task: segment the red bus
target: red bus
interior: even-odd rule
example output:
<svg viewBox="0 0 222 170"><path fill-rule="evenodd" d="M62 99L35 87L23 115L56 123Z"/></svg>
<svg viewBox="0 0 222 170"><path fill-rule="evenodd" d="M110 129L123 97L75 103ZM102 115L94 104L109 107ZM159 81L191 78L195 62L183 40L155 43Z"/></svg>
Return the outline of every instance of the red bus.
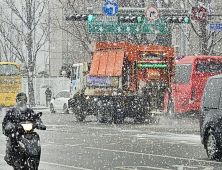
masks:
<svg viewBox="0 0 222 170"><path fill-rule="evenodd" d="M222 56L187 56L182 59L176 62L176 80L175 84L172 84L172 94L170 100L168 96L168 92L165 96L164 103L164 112L170 115L176 113L186 113L192 111L196 112L200 110L200 107L203 90L206 82L209 77L219 74L222 74Z"/></svg>

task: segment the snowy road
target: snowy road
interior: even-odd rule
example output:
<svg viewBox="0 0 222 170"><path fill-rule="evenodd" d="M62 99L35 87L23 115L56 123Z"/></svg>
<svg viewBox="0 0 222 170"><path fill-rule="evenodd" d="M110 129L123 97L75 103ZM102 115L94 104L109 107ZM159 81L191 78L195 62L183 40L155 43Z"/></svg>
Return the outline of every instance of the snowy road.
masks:
<svg viewBox="0 0 222 170"><path fill-rule="evenodd" d="M134 124L128 120L123 124L118 125L112 124L103 124L96 122L95 118L91 117L87 118L87 121L81 123L77 122L73 114L50 114L46 109L42 118L44 123L48 126L47 131L38 131L41 137L42 149L41 163L40 164L39 170L67 170L71 169L80 170L104 169L123 170L146 170L150 169L155 170L184 170L195 169L200 170L209 169L222 169L222 162L212 161L208 160L204 149L200 142L199 131L199 126L198 119L190 118L172 119L161 117L159 124ZM0 149L0 169L8 170L9 168L3 160L5 139L4 135L0 135L1 146Z"/></svg>

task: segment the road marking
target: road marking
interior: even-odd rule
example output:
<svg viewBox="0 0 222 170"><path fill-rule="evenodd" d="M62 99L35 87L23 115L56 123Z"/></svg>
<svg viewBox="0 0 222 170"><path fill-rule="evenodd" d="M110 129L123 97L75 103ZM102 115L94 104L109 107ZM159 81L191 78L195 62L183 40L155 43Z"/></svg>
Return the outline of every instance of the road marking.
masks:
<svg viewBox="0 0 222 170"><path fill-rule="evenodd" d="M143 168L149 169L162 170L174 170L172 169L160 168L156 167L146 166L123 166L119 167L114 167L116 168L124 170L134 170L138 168L142 168L145 169Z"/></svg>
<svg viewBox="0 0 222 170"><path fill-rule="evenodd" d="M164 143L171 144L176 144L174 145L178 144L182 144L195 146L199 146L201 144L186 142L188 141L184 141L170 142L164 141Z"/></svg>
<svg viewBox="0 0 222 170"><path fill-rule="evenodd" d="M94 170L92 169L85 168L72 166L67 165L54 163L50 162L40 161L40 164L45 164L58 166L62 167L75 169L84 170ZM0 156L4 157L6 155L0 154Z"/></svg>
<svg viewBox="0 0 222 170"><path fill-rule="evenodd" d="M58 144L51 142L49 143L45 143L41 145L42 147L49 146L54 146L52 147L57 146L80 146L84 145L84 143L76 144L73 145L69 144Z"/></svg>
<svg viewBox="0 0 222 170"><path fill-rule="evenodd" d="M180 165L173 165L173 167L176 167L178 169L182 169L187 168L185 169L189 168L187 169L193 169L191 170L195 169L204 168L203 170L212 170L215 168L211 166L204 166L198 165L200 166L196 165L192 166Z"/></svg>
<svg viewBox="0 0 222 170"><path fill-rule="evenodd" d="M63 167L75 169L84 170L94 170L92 169L91 169L79 167L72 166L60 164L48 162L40 161L40 163L52 165Z"/></svg>
<svg viewBox="0 0 222 170"><path fill-rule="evenodd" d="M108 145L115 145L120 143L107 143L109 144L105 144Z"/></svg>
<svg viewBox="0 0 222 170"><path fill-rule="evenodd" d="M76 127L73 125L69 125L65 124L61 125L55 124L57 125L45 125L48 127L57 127L55 126L60 127Z"/></svg>
<svg viewBox="0 0 222 170"><path fill-rule="evenodd" d="M156 167L146 166L122 166L118 167L114 167L122 170L134 170L138 168L147 169L163 170L172 170L174 169L169 169ZM204 168L203 170L213 170L214 167L210 166L197 166L199 165L195 166L191 166L179 165L174 165L171 167L175 167L178 169L176 170L181 170L179 169L183 170L184 168L188 169L192 169L193 170L193 169Z"/></svg>
<svg viewBox="0 0 222 170"><path fill-rule="evenodd" d="M153 141L146 141L148 142L144 143L145 144L153 144Z"/></svg>
<svg viewBox="0 0 222 170"><path fill-rule="evenodd" d="M137 155L148 156L158 157L169 158L174 159L187 160L192 161L203 162L207 162L211 163L220 164L222 165L222 162L218 162L206 160L192 159L194 158L189 159L191 158L187 158L177 157L164 155L150 154L146 153L134 152L126 151L118 150L114 150L102 148L90 147L86 147L86 148L95 150L99 150L113 152L125 153Z"/></svg>
<svg viewBox="0 0 222 170"><path fill-rule="evenodd" d="M66 146L80 146L85 144L83 143L79 143L81 144L70 145L72 144L63 144Z"/></svg>
<svg viewBox="0 0 222 170"><path fill-rule="evenodd" d="M53 144L43 144L45 145L41 145L41 147L51 146Z"/></svg>

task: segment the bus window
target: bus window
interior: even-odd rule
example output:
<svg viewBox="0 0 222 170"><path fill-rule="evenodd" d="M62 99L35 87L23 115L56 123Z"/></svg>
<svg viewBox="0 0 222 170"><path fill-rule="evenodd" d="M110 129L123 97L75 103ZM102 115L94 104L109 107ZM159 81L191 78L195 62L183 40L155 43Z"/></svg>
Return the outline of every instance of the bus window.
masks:
<svg viewBox="0 0 222 170"><path fill-rule="evenodd" d="M0 65L0 76L13 76L20 75L20 71L19 67L15 66L17 65L2 64L4 65Z"/></svg>
<svg viewBox="0 0 222 170"><path fill-rule="evenodd" d="M222 73L222 63L210 62L201 62L197 63L196 67L196 71L198 72L202 72L215 73Z"/></svg>
<svg viewBox="0 0 222 170"><path fill-rule="evenodd" d="M192 64L179 64L177 65L176 66L176 80L178 84L188 84L190 80L191 76L191 74Z"/></svg>

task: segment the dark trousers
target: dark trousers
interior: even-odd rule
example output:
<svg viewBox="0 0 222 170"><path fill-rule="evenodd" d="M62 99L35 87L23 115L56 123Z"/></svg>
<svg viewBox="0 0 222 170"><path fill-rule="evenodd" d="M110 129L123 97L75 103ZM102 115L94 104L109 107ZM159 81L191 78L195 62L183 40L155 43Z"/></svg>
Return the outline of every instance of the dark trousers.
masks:
<svg viewBox="0 0 222 170"><path fill-rule="evenodd" d="M46 97L46 106L48 107L51 99Z"/></svg>

